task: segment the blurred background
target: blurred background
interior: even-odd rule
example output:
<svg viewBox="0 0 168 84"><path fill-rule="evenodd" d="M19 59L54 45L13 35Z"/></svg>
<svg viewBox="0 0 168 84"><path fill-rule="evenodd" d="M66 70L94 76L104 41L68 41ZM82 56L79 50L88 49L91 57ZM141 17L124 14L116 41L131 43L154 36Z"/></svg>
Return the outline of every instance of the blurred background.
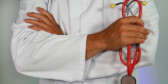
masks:
<svg viewBox="0 0 168 84"><path fill-rule="evenodd" d="M16 72L16 71L13 64L10 48L10 43L12 35L11 24L14 22L18 15L19 5L19 0L0 0L0 84L35 84L37 83L37 79L22 75ZM168 84L168 42L168 4L167 6L168 0L154 0L157 8L160 15L160 31L159 42L157 51L156 55L155 64L152 66L141 68L139 70L140 80L140 84Z"/></svg>

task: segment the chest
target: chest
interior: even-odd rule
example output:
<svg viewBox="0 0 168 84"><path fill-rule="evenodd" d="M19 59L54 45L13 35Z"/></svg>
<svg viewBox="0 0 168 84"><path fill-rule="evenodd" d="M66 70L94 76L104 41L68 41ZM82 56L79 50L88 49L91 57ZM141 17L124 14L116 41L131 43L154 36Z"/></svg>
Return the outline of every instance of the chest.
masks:
<svg viewBox="0 0 168 84"><path fill-rule="evenodd" d="M53 15L56 21L60 26L64 34L71 35L85 34L89 34L99 32L103 30L113 23L115 21L122 17L121 10L122 12L122 5L118 5L118 6L114 8L110 8L111 3L112 4L115 4L123 1L121 0L50 0L48 7L48 9Z"/></svg>

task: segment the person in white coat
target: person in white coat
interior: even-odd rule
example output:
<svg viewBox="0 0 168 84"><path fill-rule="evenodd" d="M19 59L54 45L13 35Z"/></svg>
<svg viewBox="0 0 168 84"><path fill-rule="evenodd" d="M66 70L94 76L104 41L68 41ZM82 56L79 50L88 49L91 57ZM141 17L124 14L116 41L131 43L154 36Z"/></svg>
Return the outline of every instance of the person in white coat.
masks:
<svg viewBox="0 0 168 84"><path fill-rule="evenodd" d="M126 75L126 68L121 62L119 58L118 50L123 48L123 52L126 57L126 44L140 44L142 51L142 57L140 63L136 65L135 69L145 66L153 64L157 47L159 31L158 23L159 19L159 16L155 6L153 0L147 0L148 4L143 9L142 19L138 18L135 16L130 16L122 19L121 11L122 5L118 6L114 8L110 8L110 4L113 4L124 1L122 0L20 0L20 6L19 15L16 21L12 24L13 36L11 42L11 48L13 60L17 71L22 74L27 75L33 77L39 78L38 83L41 84L119 84L122 76ZM133 4L130 8L134 15L138 15L138 4ZM132 56L134 56L135 48L132 48Z"/></svg>

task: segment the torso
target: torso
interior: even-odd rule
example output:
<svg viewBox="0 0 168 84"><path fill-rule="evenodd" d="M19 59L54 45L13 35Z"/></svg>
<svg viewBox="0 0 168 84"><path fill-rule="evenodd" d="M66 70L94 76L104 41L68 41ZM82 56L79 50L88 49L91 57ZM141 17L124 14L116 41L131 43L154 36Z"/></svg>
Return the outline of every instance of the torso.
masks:
<svg viewBox="0 0 168 84"><path fill-rule="evenodd" d="M122 17L121 12L122 5L116 7L112 9L110 6L111 3L117 3L123 1L121 0L49 0L48 6L48 10L52 13L56 21L60 26L65 35L70 35L89 34L99 32L103 30L113 23L115 21ZM126 67L122 65L119 59L118 52L116 51L106 51L99 54L90 60L92 64L88 67L91 68L85 73L87 73L86 78L89 79L84 82L85 83L79 82L71 83L60 81L53 80L41 79L39 80L39 84L120 84L120 80L123 75L120 73L125 71ZM122 73L125 74L127 73ZM95 77L100 77L98 78Z"/></svg>

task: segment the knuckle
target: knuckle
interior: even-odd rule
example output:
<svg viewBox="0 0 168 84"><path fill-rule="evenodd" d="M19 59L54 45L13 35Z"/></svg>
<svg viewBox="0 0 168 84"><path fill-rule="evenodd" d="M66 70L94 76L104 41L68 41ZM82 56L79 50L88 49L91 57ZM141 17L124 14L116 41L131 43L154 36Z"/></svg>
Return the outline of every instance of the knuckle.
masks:
<svg viewBox="0 0 168 84"><path fill-rule="evenodd" d="M25 22L29 22L31 20L27 19L24 19Z"/></svg>
<svg viewBox="0 0 168 84"><path fill-rule="evenodd" d="M126 40L123 38L121 38L120 41L120 45L122 46L126 45Z"/></svg>
<svg viewBox="0 0 168 84"><path fill-rule="evenodd" d="M44 13L45 11L45 9L41 8L41 12Z"/></svg>
<svg viewBox="0 0 168 84"><path fill-rule="evenodd" d="M137 19L139 17L135 16L130 17L133 19Z"/></svg>
<svg viewBox="0 0 168 84"><path fill-rule="evenodd" d="M146 32L149 31L145 28L144 28Z"/></svg>
<svg viewBox="0 0 168 84"><path fill-rule="evenodd" d="M144 21L143 20L139 18L143 25L144 27Z"/></svg>
<svg viewBox="0 0 168 84"><path fill-rule="evenodd" d="M42 17L43 18L47 18L47 16L43 14Z"/></svg>
<svg viewBox="0 0 168 84"><path fill-rule="evenodd" d="M142 39L137 39L136 38L135 43L144 43L144 40Z"/></svg>
<svg viewBox="0 0 168 84"><path fill-rule="evenodd" d="M122 43L126 40L122 37L120 38L119 38L121 43Z"/></svg>
<svg viewBox="0 0 168 84"><path fill-rule="evenodd" d="M51 12L45 11L45 15L47 16L51 16L53 14L49 13Z"/></svg>
<svg viewBox="0 0 168 84"><path fill-rule="evenodd" d="M124 34L124 31L120 31L119 34L120 38L122 38Z"/></svg>
<svg viewBox="0 0 168 84"><path fill-rule="evenodd" d="M32 13L31 16L36 17L38 17L38 14L36 13Z"/></svg>
<svg viewBox="0 0 168 84"><path fill-rule="evenodd" d="M136 18L138 22L141 22L141 19L137 17L138 18Z"/></svg>
<svg viewBox="0 0 168 84"><path fill-rule="evenodd" d="M119 28L121 30L123 30L126 26L123 24L121 24Z"/></svg>
<svg viewBox="0 0 168 84"><path fill-rule="evenodd" d="M135 37L139 38L137 37L139 37L139 33L134 33Z"/></svg>
<svg viewBox="0 0 168 84"><path fill-rule="evenodd" d="M140 19L136 16L133 16L133 18Z"/></svg>
<svg viewBox="0 0 168 84"><path fill-rule="evenodd" d="M41 18L45 15L42 14L38 14L37 16Z"/></svg>
<svg viewBox="0 0 168 84"><path fill-rule="evenodd" d="M141 38L139 37L142 37L140 32L139 34L138 32L137 37Z"/></svg>
<svg viewBox="0 0 168 84"><path fill-rule="evenodd" d="M36 26L34 25L29 26L33 28Z"/></svg>
<svg viewBox="0 0 168 84"><path fill-rule="evenodd" d="M142 39L145 39L146 37L146 36L140 33L139 35L141 36L138 36Z"/></svg>
<svg viewBox="0 0 168 84"><path fill-rule="evenodd" d="M126 44L122 44L121 46L124 47L122 46L126 46Z"/></svg>
<svg viewBox="0 0 168 84"><path fill-rule="evenodd" d="M145 35L141 34L141 39L146 39L147 37Z"/></svg>
<svg viewBox="0 0 168 84"><path fill-rule="evenodd" d="M47 12L49 16L51 16L53 15L49 12Z"/></svg>
<svg viewBox="0 0 168 84"><path fill-rule="evenodd" d="M146 40L142 40L142 43L146 42L144 41Z"/></svg>
<svg viewBox="0 0 168 84"><path fill-rule="evenodd" d="M147 36L144 36L145 40L147 39Z"/></svg>
<svg viewBox="0 0 168 84"><path fill-rule="evenodd" d="M123 43L119 45L122 46L122 47L126 45L127 44L125 44Z"/></svg>
<svg viewBox="0 0 168 84"><path fill-rule="evenodd" d="M42 17L38 14L34 14L33 17L37 18L41 18Z"/></svg>
<svg viewBox="0 0 168 84"><path fill-rule="evenodd" d="M139 30L145 34L147 34L148 31L146 30L148 29L142 28Z"/></svg>
<svg viewBox="0 0 168 84"><path fill-rule="evenodd" d="M35 13L34 12L31 16L35 18L41 18L41 14Z"/></svg>
<svg viewBox="0 0 168 84"><path fill-rule="evenodd" d="M147 36L142 34L141 33L142 39L147 39Z"/></svg>
<svg viewBox="0 0 168 84"><path fill-rule="evenodd" d="M35 25L36 24L38 24L42 21L38 20L34 20Z"/></svg>
<svg viewBox="0 0 168 84"><path fill-rule="evenodd" d="M120 37L119 42L119 44L122 45L123 43L123 41Z"/></svg>
<svg viewBox="0 0 168 84"><path fill-rule="evenodd" d="M46 13L46 12L43 8L43 10L41 10L41 12L44 16Z"/></svg>
<svg viewBox="0 0 168 84"><path fill-rule="evenodd" d="M119 21L119 23L124 23L124 18L121 18L117 21Z"/></svg>
<svg viewBox="0 0 168 84"><path fill-rule="evenodd" d="M149 32L149 30L147 28L146 31L147 35Z"/></svg>
<svg viewBox="0 0 168 84"><path fill-rule="evenodd" d="M27 19L28 24L29 23L33 22L33 20L31 19Z"/></svg>
<svg viewBox="0 0 168 84"><path fill-rule="evenodd" d="M134 42L135 43L139 43L139 39L135 39Z"/></svg>
<svg viewBox="0 0 168 84"><path fill-rule="evenodd" d="M138 22L143 26L144 26L144 23L142 19L137 17Z"/></svg>
<svg viewBox="0 0 168 84"><path fill-rule="evenodd" d="M144 29L139 26L136 26L136 30L139 32L140 32Z"/></svg>
<svg viewBox="0 0 168 84"><path fill-rule="evenodd" d="M30 15L34 15L36 13L34 12L30 12Z"/></svg>
<svg viewBox="0 0 168 84"><path fill-rule="evenodd" d="M36 25L32 25L32 28L37 28L37 26Z"/></svg>
<svg viewBox="0 0 168 84"><path fill-rule="evenodd" d="M144 43L144 41L145 40L141 39L140 38L139 43Z"/></svg>
<svg viewBox="0 0 168 84"><path fill-rule="evenodd" d="M138 22L142 24L143 24L143 23L142 19L138 18Z"/></svg>

